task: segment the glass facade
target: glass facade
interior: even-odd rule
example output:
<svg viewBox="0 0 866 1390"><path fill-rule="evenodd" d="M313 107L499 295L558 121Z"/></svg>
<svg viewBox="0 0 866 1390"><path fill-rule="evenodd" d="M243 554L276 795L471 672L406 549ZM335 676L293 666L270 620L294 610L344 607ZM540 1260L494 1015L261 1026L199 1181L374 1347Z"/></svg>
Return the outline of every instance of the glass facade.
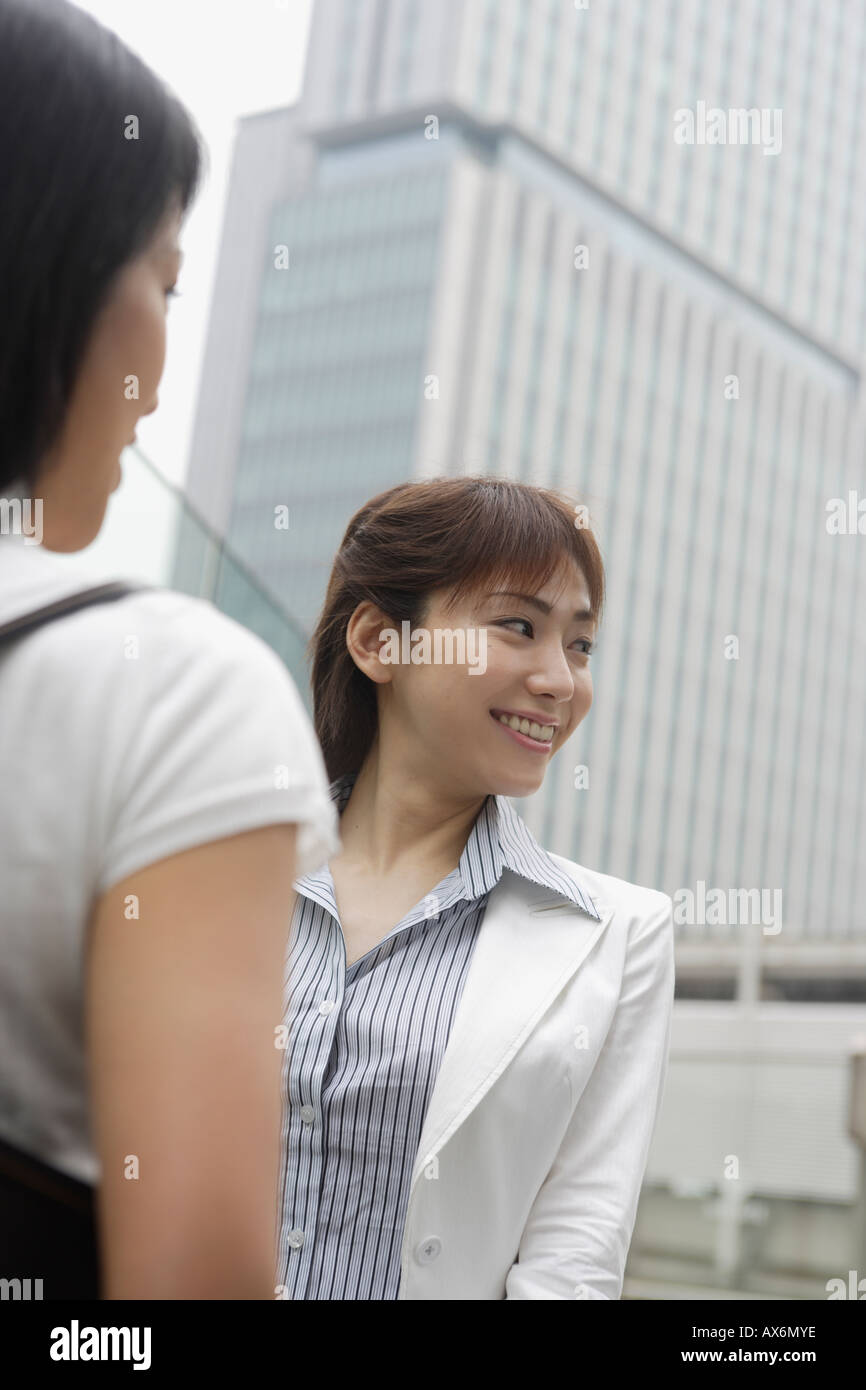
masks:
<svg viewBox="0 0 866 1390"><path fill-rule="evenodd" d="M362 502L411 474L417 412L423 399L429 315L447 179L447 164L430 168L422 146L416 167L352 181L350 168L342 166L341 180L273 208L269 241L274 248L285 247L288 265L278 269L279 251L263 265L228 539L306 629L311 630L324 592L329 566L349 516ZM278 525L280 507L288 508L288 527Z"/></svg>
<svg viewBox="0 0 866 1390"><path fill-rule="evenodd" d="M690 1277L669 1230L688 1230L696 1265L754 1290L801 1292L820 1245L839 1262L855 1184L842 1118L847 1039L866 994L866 927L860 885L866 839L866 661L863 536L828 533L827 502L863 485L866 292L862 142L866 9L810 0L660 0L656 7L517 0L444 0L439 6L330 0L331 27L314 25L305 98L307 172L268 211L234 469L228 541L301 632L315 621L335 549L354 510L390 484L433 473L487 472L558 488L588 506L607 569L608 605L592 662L596 697L590 715L551 767L541 793L517 806L545 847L603 872L664 891L782 892L783 931L753 953L736 918L677 922L679 1032L666 1106L648 1175L658 1186L646 1241ZM720 1269L719 1248L734 1248L743 1211L714 1216L703 1199L719 1191L719 1156L735 1143L749 1165L742 1201L760 1184L784 1228L800 1230L796 1203L809 1200L815 1249L789 1257L790 1282L765 1271L787 1268L770 1231L762 1234L763 1271ZM782 150L676 143L673 112L701 101L720 108L782 109ZM435 410L425 408L427 374L443 379ZM421 112L439 113L438 139L425 140ZM273 524L280 503L292 512L288 531ZM273 249L284 245L291 264L277 270ZM589 787L577 789L575 766L588 768Z"/></svg>

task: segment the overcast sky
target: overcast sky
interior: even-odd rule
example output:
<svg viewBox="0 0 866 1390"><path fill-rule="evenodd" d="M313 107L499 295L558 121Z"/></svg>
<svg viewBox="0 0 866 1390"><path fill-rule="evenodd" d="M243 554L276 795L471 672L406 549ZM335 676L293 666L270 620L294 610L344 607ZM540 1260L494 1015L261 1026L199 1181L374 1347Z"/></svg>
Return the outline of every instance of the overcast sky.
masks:
<svg viewBox="0 0 866 1390"><path fill-rule="evenodd" d="M139 0L77 0L78 5L110 28L169 85L189 109L203 137L208 152L201 191L186 220L181 237L184 260L178 282L180 296L169 303L168 354L156 413L141 419L137 429L139 445L171 481L182 485L186 475L191 435L235 126L239 117L295 102L299 96L313 0ZM80 556L86 564L113 571L122 558L113 538L121 535L120 520L137 504L130 475L113 497L103 535ZM129 527L124 525L123 571L157 579L162 563L163 525L154 517L140 529L141 553L129 551ZM148 508L147 500L138 502L138 511ZM111 510L118 514L111 526Z"/></svg>

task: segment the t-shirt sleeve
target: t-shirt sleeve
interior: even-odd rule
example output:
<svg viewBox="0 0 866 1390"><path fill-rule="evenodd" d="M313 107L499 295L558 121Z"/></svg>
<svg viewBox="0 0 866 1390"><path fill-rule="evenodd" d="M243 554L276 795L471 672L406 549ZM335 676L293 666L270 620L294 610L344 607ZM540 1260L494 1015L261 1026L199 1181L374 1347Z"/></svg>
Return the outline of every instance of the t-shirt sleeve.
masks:
<svg viewBox="0 0 866 1390"><path fill-rule="evenodd" d="M289 672L270 647L250 632L202 601L190 601L169 622L143 637L122 753L110 779L102 857L95 888L99 895L137 869L195 846L274 823L296 822L296 877L313 871L340 849L338 812L330 796L323 756L306 710Z"/></svg>

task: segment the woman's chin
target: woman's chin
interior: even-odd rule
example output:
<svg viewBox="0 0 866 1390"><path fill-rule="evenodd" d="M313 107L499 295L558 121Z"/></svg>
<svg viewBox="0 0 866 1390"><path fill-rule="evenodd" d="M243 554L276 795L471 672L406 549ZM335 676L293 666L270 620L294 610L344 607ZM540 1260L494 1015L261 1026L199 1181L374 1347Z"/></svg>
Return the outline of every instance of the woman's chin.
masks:
<svg viewBox="0 0 866 1390"><path fill-rule="evenodd" d="M513 776L508 777L501 775L497 776L491 790L497 795L513 798L519 798L532 795L541 788L544 778L544 771L547 765L547 760L544 768L534 772L529 772L521 778Z"/></svg>

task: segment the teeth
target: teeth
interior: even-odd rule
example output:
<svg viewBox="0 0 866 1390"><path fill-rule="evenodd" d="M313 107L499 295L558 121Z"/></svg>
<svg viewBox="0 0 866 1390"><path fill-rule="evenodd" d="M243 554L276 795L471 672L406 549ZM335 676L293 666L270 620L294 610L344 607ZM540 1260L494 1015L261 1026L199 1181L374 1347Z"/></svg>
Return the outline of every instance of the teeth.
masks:
<svg viewBox="0 0 866 1390"><path fill-rule="evenodd" d="M549 725L541 726L537 722L519 718L515 715L509 716L502 714L498 716L499 722L505 724L511 728L542 742L551 742L556 726Z"/></svg>

